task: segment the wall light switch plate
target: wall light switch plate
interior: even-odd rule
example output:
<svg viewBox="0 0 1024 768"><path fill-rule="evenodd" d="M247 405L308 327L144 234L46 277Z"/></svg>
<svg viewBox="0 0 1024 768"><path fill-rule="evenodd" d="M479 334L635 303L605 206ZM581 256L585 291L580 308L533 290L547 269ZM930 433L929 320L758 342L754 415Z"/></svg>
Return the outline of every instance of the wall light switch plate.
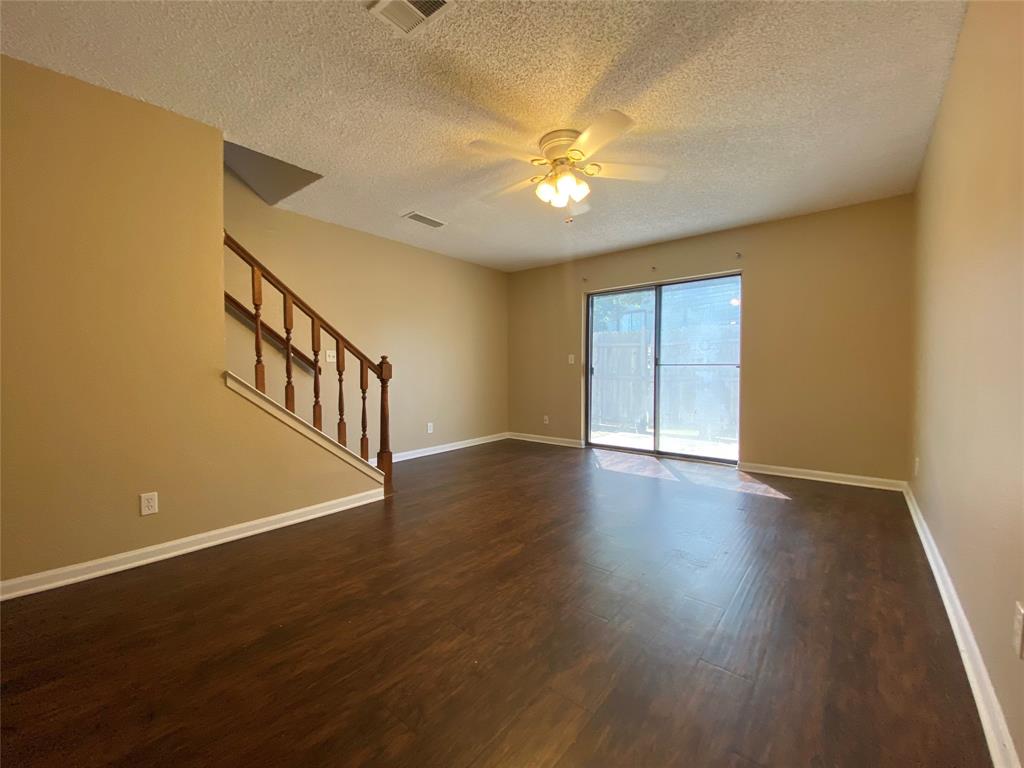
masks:
<svg viewBox="0 0 1024 768"><path fill-rule="evenodd" d="M1024 606L1021 602L1017 602L1015 606L1014 625L1014 648L1018 658L1024 660Z"/></svg>
<svg viewBox="0 0 1024 768"><path fill-rule="evenodd" d="M568 364L572 365L575 364L575 355L573 354L569 354L568 357Z"/></svg>
<svg viewBox="0 0 1024 768"><path fill-rule="evenodd" d="M329 363L337 362L337 354L336 350L325 350L325 361Z"/></svg>
<svg viewBox="0 0 1024 768"><path fill-rule="evenodd" d="M146 493L140 494L140 515L145 516L155 514L158 512L158 492L150 492Z"/></svg>

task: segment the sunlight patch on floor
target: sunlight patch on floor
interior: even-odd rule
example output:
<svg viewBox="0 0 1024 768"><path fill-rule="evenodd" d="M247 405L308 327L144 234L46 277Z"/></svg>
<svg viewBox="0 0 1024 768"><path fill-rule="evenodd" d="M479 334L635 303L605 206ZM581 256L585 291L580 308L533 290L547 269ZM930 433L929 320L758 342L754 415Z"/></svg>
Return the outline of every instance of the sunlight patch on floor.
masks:
<svg viewBox="0 0 1024 768"><path fill-rule="evenodd" d="M694 484L754 495L789 500L789 496L756 478L731 466L721 466L683 461L673 461L670 466L673 472L682 478Z"/></svg>
<svg viewBox="0 0 1024 768"><path fill-rule="evenodd" d="M684 480L695 485L785 500L790 500L789 496L751 475L730 466L724 466L611 450L603 450L595 448L593 452L595 463L601 470L676 482Z"/></svg>
<svg viewBox="0 0 1024 768"><path fill-rule="evenodd" d="M618 451L606 451L595 448L594 453L598 467L604 470L677 482L678 478L663 465L657 457Z"/></svg>

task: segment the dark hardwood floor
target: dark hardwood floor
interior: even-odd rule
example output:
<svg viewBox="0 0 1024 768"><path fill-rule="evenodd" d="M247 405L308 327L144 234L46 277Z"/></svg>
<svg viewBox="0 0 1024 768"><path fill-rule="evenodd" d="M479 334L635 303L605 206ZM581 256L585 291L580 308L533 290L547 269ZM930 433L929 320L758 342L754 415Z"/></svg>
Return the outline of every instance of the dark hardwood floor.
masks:
<svg viewBox="0 0 1024 768"><path fill-rule="evenodd" d="M92 581L7 602L2 607L2 753L4 765L259 765L655 768L659 766L963 767L990 765L978 717L947 619L904 501L898 493L739 473L732 469L611 452L504 441L395 465L396 496L382 502Z"/></svg>

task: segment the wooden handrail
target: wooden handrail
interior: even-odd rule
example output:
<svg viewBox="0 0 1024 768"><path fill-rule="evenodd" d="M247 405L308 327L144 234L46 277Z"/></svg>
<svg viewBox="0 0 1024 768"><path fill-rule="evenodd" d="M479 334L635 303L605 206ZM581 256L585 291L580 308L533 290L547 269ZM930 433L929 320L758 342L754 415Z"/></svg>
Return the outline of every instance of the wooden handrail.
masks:
<svg viewBox="0 0 1024 768"><path fill-rule="evenodd" d="M367 393L371 371L380 383L380 442L376 466L385 474L385 492L392 491L392 453L390 449L389 384L392 377L392 366L385 355L376 363L351 342L248 251L225 231L223 244L244 261L250 268L252 310L225 290L225 308L251 325L254 331L255 364L254 369L256 388L266 395L266 375L262 344L265 340L282 350L285 356L285 408L295 413L295 395L292 368L293 357L308 367L313 376L313 427L323 432L323 405L321 401L321 376L320 357L322 341L321 335L324 331L335 340L336 370L338 381L338 405L337 442L347 446L347 429L344 406L344 387L345 353L351 354L359 361L361 406L359 455L365 460L369 460ZM284 336L262 320L264 280L280 292L283 299ZM308 356L295 347L293 337L295 307L310 318L312 357Z"/></svg>
<svg viewBox="0 0 1024 768"><path fill-rule="evenodd" d="M380 377L380 370L379 365L338 331L318 313L240 244L225 231L224 236L224 244L249 265L259 270L263 278L284 295L290 295L295 307L299 309L311 319L318 320L321 328L344 346L347 351L357 358L366 363L369 368L376 376Z"/></svg>

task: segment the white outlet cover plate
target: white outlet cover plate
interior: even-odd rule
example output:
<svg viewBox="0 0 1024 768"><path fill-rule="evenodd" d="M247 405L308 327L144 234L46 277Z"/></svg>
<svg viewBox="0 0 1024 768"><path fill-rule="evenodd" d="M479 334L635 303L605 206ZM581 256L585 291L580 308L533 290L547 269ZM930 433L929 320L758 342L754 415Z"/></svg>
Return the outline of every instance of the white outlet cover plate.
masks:
<svg viewBox="0 0 1024 768"><path fill-rule="evenodd" d="M155 514L159 512L158 501L158 492L140 493L140 515L145 516Z"/></svg>
<svg viewBox="0 0 1024 768"><path fill-rule="evenodd" d="M336 350L326 350L325 355L325 361L329 363L333 362L337 362L337 355Z"/></svg>

